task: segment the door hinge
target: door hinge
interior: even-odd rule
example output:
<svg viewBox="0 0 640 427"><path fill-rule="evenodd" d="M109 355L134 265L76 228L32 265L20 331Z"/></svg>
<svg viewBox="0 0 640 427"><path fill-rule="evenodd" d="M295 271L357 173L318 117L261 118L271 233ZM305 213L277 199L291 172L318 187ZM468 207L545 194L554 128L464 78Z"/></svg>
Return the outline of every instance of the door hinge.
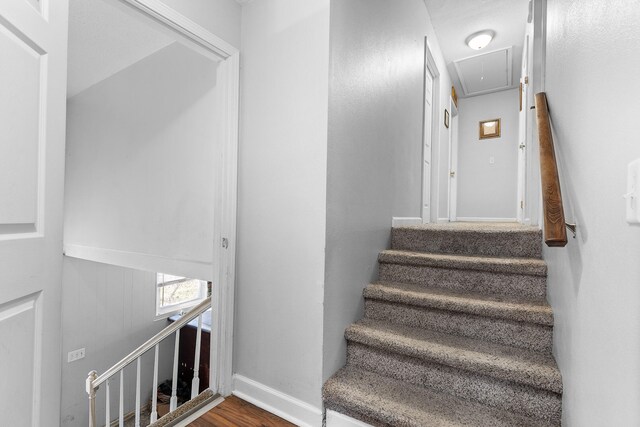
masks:
<svg viewBox="0 0 640 427"><path fill-rule="evenodd" d="M227 238L222 238L222 247L225 249L227 249L229 243Z"/></svg>
<svg viewBox="0 0 640 427"><path fill-rule="evenodd" d="M525 76L524 79L524 83L526 84L530 83L529 82L528 76Z"/></svg>
<svg viewBox="0 0 640 427"><path fill-rule="evenodd" d="M453 177L451 178L455 177L455 173L456 175L455 171L451 171L450 173L450 177Z"/></svg>
<svg viewBox="0 0 640 427"><path fill-rule="evenodd" d="M524 201L521 201L520 204L520 208L523 209L524 209Z"/></svg>

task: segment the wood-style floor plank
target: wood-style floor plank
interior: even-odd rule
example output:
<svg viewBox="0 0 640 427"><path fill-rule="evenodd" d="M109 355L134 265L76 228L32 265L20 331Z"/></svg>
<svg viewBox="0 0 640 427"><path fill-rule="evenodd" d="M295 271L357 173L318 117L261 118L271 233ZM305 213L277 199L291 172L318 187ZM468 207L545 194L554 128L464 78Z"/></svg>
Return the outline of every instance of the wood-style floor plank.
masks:
<svg viewBox="0 0 640 427"><path fill-rule="evenodd" d="M229 396L224 402L217 406L197 420L191 423L188 427L283 427L296 426L279 417L261 409L256 406L234 396Z"/></svg>

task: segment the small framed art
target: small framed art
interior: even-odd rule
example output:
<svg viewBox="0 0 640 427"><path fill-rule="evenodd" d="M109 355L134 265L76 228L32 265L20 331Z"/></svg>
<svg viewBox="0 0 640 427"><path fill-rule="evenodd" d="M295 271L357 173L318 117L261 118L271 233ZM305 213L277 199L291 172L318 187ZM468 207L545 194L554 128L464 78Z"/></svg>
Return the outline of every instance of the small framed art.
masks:
<svg viewBox="0 0 640 427"><path fill-rule="evenodd" d="M500 123L502 119L498 118L497 119L487 120L479 122L479 139L499 138L501 134L501 128Z"/></svg>

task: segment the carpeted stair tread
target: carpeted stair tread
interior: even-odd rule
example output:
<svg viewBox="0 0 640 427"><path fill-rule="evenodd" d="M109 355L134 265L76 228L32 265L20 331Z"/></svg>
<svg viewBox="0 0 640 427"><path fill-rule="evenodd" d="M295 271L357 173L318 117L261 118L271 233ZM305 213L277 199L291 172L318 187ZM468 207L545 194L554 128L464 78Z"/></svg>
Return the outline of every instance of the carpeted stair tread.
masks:
<svg viewBox="0 0 640 427"><path fill-rule="evenodd" d="M560 373L552 356L484 341L378 321L365 319L348 327L344 335L348 341L355 342L383 350L480 374L506 381L510 381L562 394L562 382Z"/></svg>
<svg viewBox="0 0 640 427"><path fill-rule="evenodd" d="M481 256L495 256L537 258L542 258L542 237L541 230L536 227L526 226L514 223L447 223L443 224L429 224L413 226L392 227L392 249L449 254L465 254Z"/></svg>
<svg viewBox="0 0 640 427"><path fill-rule="evenodd" d="M365 304L364 318L435 331L442 333L483 340L499 344L550 354L552 349L552 339L553 327L532 323L515 321L446 310L433 309L366 298Z"/></svg>
<svg viewBox="0 0 640 427"><path fill-rule="evenodd" d="M503 411L436 392L429 389L409 384L353 367L347 366L339 371L324 384L323 395L326 407L339 412L347 412L352 416L376 421L382 425L416 427L435 426L464 427L542 427L555 425L539 419L527 418L509 411Z"/></svg>
<svg viewBox="0 0 640 427"><path fill-rule="evenodd" d="M498 318L516 321L534 323L553 327L553 313L551 307L545 302L523 298L454 291L442 288L425 287L421 285L398 283L379 282L368 285L364 290L364 299L374 299L422 307L461 312L483 316Z"/></svg>
<svg viewBox="0 0 640 427"><path fill-rule="evenodd" d="M409 283L429 287L443 288L458 292L466 292L490 295L500 295L540 301L546 301L546 276L485 271L474 269L435 267L430 265L422 265L416 264L379 262L378 277L380 282Z"/></svg>
<svg viewBox="0 0 640 427"><path fill-rule="evenodd" d="M537 226L527 225L515 222L471 222L460 221L458 222L450 222L432 223L394 227L395 228L404 228L424 230L435 230L461 232L480 232L493 234L500 233L538 233L541 231Z"/></svg>
<svg viewBox="0 0 640 427"><path fill-rule="evenodd" d="M512 411L521 415L552 421L559 421L561 417L561 394L515 382L502 380L494 377L400 354L350 341L347 346L347 365L368 371L410 384L428 388L433 391L446 394L501 410Z"/></svg>
<svg viewBox="0 0 640 427"><path fill-rule="evenodd" d="M471 270L525 275L546 276L547 272L547 265L543 260L534 258L497 257L444 254L409 251L405 250L385 250L379 253L378 261L381 263L390 263L407 265L426 266L441 268Z"/></svg>
<svg viewBox="0 0 640 427"><path fill-rule="evenodd" d="M149 427L168 427L176 425L185 418L205 405L212 401L219 396L209 389L206 389L196 397L184 403L172 412L170 412L148 426Z"/></svg>

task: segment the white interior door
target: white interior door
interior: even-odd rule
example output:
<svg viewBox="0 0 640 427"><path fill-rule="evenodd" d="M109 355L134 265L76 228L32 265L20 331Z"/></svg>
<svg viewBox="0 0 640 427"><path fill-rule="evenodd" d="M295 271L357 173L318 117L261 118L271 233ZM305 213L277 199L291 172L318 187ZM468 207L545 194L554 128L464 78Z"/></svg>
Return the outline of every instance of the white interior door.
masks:
<svg viewBox="0 0 640 427"><path fill-rule="evenodd" d="M1 424L8 426L57 426L59 422L61 355L60 310L62 254L62 212L63 204L66 79L66 39L68 6L66 0L12 0L0 2L0 91L0 216L0 404Z"/></svg>
<svg viewBox="0 0 640 427"><path fill-rule="evenodd" d="M431 173L432 151L433 108L433 94L434 78L429 68L427 58L425 55L424 90L424 119L423 142L423 181L422 186L423 190L422 199L422 223L428 223L431 219Z"/></svg>
<svg viewBox="0 0 640 427"><path fill-rule="evenodd" d="M455 103L451 100L450 107L451 111L450 118L450 143L449 158L450 162L449 167L449 221L457 221L457 190L458 168L458 111Z"/></svg>
<svg viewBox="0 0 640 427"><path fill-rule="evenodd" d="M527 134L527 129L528 109L527 105L528 93L528 54L529 36L527 35L524 43L522 63L520 83L520 108L519 117L518 160L517 193L517 221L521 223L525 221L526 173L526 156Z"/></svg>

